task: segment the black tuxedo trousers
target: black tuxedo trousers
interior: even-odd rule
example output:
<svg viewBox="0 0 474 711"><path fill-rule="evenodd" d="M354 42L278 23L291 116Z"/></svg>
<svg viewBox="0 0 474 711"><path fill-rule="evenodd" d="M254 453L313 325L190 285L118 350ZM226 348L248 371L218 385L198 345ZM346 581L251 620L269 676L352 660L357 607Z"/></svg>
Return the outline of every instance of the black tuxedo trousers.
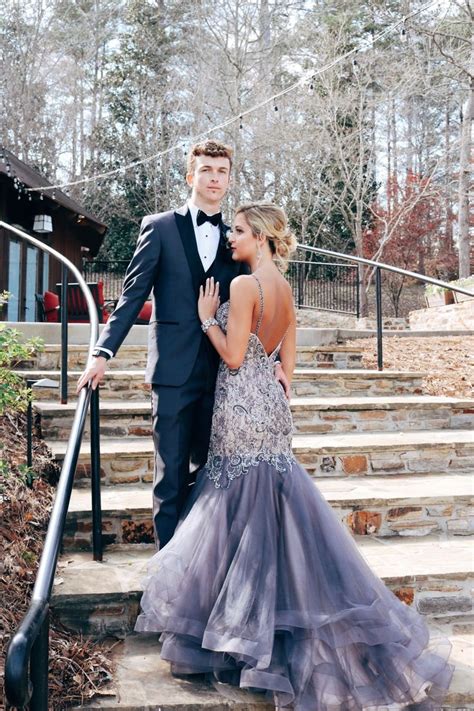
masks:
<svg viewBox="0 0 474 711"><path fill-rule="evenodd" d="M206 462L211 428L216 376L216 362L207 344L203 339L189 379L182 386L153 385L152 390L152 403L153 433L155 456L153 502L155 534L161 549L172 537L190 489L195 480L197 472Z"/></svg>

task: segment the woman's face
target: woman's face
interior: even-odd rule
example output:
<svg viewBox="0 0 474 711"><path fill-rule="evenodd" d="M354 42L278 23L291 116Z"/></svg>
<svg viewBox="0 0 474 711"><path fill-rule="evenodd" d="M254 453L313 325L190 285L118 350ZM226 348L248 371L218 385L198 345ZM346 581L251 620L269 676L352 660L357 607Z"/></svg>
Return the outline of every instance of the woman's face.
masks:
<svg viewBox="0 0 474 711"><path fill-rule="evenodd" d="M241 261L250 262L255 256L257 248L257 239L253 234L249 225L245 217L244 213L238 213L235 217L232 231L229 237L229 244L232 251L232 256L235 261Z"/></svg>

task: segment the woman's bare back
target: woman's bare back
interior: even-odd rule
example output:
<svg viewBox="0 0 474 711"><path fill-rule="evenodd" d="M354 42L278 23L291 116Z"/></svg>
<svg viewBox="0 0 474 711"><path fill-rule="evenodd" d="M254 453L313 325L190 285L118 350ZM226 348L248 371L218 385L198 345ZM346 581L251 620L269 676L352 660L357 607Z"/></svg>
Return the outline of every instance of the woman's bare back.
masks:
<svg viewBox="0 0 474 711"><path fill-rule="evenodd" d="M268 355L272 353L282 341L290 325L294 320L294 307L291 287L283 276L275 269L268 272L262 272L251 274L255 281L256 297L252 319L252 333L256 333ZM262 308L262 300L260 294L259 285L260 283L263 300L263 311Z"/></svg>

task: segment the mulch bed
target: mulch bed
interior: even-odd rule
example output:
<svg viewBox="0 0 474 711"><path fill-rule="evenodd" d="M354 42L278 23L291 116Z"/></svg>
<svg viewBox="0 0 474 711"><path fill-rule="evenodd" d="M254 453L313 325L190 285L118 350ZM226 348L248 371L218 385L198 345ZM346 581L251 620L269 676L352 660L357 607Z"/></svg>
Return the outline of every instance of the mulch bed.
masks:
<svg viewBox="0 0 474 711"><path fill-rule="evenodd" d="M0 529L0 593L3 603L0 615L2 632L0 645L2 684L6 649L11 635L18 626L28 607L42 549L45 534L50 515L58 473L57 468L45 443L35 437L34 444L34 466L32 472L25 471L26 432L26 417L20 413L0 417ZM106 645L93 642L64 630L52 620L50 635L50 694L49 709L60 710L86 702L111 679L112 666ZM0 699L0 708L4 708Z"/></svg>
<svg viewBox="0 0 474 711"><path fill-rule="evenodd" d="M383 360L385 369L400 370L421 371L425 373L423 380L423 394L464 397L474 397L474 336L467 332L465 336L421 337L387 337L383 339ZM348 344L363 348L362 364L364 368L377 369L376 338L362 338L348 341Z"/></svg>

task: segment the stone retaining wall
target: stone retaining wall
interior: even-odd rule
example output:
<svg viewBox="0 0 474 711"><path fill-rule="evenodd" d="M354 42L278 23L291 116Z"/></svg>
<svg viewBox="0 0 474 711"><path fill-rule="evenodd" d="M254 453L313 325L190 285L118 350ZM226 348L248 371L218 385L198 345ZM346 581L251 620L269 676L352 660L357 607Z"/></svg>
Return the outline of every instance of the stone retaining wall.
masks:
<svg viewBox="0 0 474 711"><path fill-rule="evenodd" d="M459 303L410 311L409 318L410 329L415 330L426 330L430 331L441 330L459 330L474 331L474 299L470 299Z"/></svg>
<svg viewBox="0 0 474 711"><path fill-rule="evenodd" d="M339 520L355 534L383 538L395 536L415 536L422 537L430 534L443 532L455 535L469 535L473 533L474 523L474 507L469 504L469 499L458 501L446 501L435 504L406 505L392 506L374 504L365 506L332 501L331 505ZM128 544L152 544L154 540L152 519L149 510L103 511L102 516L103 541L105 545ZM89 550L92 543L92 521L90 512L72 512L68 515L63 543L70 550Z"/></svg>

